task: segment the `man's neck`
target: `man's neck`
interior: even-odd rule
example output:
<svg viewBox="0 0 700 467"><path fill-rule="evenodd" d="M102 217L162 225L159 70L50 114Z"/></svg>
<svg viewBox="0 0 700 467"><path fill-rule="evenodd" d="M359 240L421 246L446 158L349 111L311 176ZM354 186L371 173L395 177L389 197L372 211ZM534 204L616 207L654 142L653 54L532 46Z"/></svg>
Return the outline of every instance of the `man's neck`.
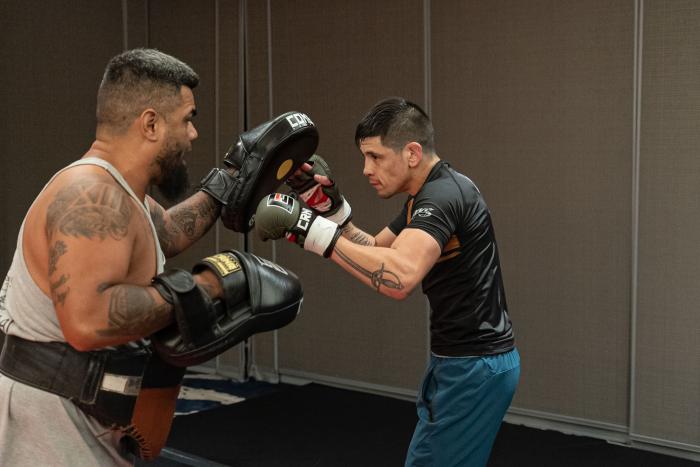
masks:
<svg viewBox="0 0 700 467"><path fill-rule="evenodd" d="M440 160L436 153L429 158L424 158L421 164L417 167L412 181L412 185L409 190L409 194L412 196L415 196L425 183L430 173L433 168Z"/></svg>
<svg viewBox="0 0 700 467"><path fill-rule="evenodd" d="M93 143L90 148L83 157L97 157L104 160L109 163L120 173L139 199L144 200L146 192L150 183L149 167L143 164L149 157L139 157L144 155L139 153L138 148L131 147L128 143L122 144L117 140L110 140L106 141L98 137Z"/></svg>

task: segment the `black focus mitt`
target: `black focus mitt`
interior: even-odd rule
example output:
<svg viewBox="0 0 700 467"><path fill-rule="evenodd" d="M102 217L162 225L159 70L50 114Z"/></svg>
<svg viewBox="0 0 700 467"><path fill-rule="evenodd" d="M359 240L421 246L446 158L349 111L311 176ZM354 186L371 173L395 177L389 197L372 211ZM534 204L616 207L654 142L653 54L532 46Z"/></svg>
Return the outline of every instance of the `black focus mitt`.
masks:
<svg viewBox="0 0 700 467"><path fill-rule="evenodd" d="M312 156L318 145L318 132L316 126L306 114L293 111L283 114L253 129L241 134L238 139L228 150L224 158L227 170L215 168L200 182L200 189L208 193L223 205L221 219L226 227L237 232L247 233L253 226L252 219L259 201L269 193L273 192L307 160Z"/></svg>
<svg viewBox="0 0 700 467"><path fill-rule="evenodd" d="M168 270L153 279L153 285L163 298L173 306L176 322L151 336L154 347L162 359L169 364L179 367L195 366L213 358L256 333L278 329L293 321L301 309L303 293L300 281L292 272L272 262L249 253L232 250L228 250L204 259L194 266L193 273L207 269L212 271L220 281L224 295L223 299L210 299L206 292L195 282L191 273L181 269Z"/></svg>

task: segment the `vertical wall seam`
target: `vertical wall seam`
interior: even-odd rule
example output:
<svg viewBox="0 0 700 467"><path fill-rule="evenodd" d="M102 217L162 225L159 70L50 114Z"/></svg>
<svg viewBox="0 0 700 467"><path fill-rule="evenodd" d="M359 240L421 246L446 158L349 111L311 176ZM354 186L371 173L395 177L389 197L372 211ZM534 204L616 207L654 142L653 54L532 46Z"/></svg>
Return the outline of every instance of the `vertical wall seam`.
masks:
<svg viewBox="0 0 700 467"><path fill-rule="evenodd" d="M267 0L267 11L266 9L267 17L267 44L268 88L268 117L272 119L274 110L273 101L273 83L272 50L272 24L271 1Z"/></svg>
<svg viewBox="0 0 700 467"><path fill-rule="evenodd" d="M221 101L220 86L221 81L220 72L220 54L220 4L219 0L215 0L214 5L215 12L214 25L214 53L215 57L214 66L214 95L215 99L214 106L214 166L220 166L220 117L220 99ZM215 239L215 247L216 251L220 251L221 239L221 228L218 222L214 229Z"/></svg>
<svg viewBox="0 0 700 467"><path fill-rule="evenodd" d="M432 92L431 53L431 0L423 0L423 6L424 28L424 88L425 110L432 119ZM425 311L426 363L429 363L431 355L430 334L430 304L426 295L424 299L425 305Z"/></svg>
<svg viewBox="0 0 700 467"><path fill-rule="evenodd" d="M641 137L642 63L643 28L643 0L635 0L634 49L633 110L633 150L632 173L632 221L631 244L631 273L630 308L630 343L629 396L628 434L632 435L635 431L636 419L636 352L638 301L639 249L639 209L640 187L640 161L641 155L640 151Z"/></svg>
<svg viewBox="0 0 700 467"><path fill-rule="evenodd" d="M122 0L122 19L123 25L122 23L123 39L123 50L127 50L129 48L128 43L129 45L128 36L128 5L127 0Z"/></svg>
<svg viewBox="0 0 700 467"><path fill-rule="evenodd" d="M219 0L215 0L214 3L214 147L214 166L218 166L219 162L220 136L219 138L220 122L220 88L219 90L220 78L219 74L220 72L220 49L219 45L220 37L220 27L219 18L220 14L219 7ZM220 239L221 235L220 231L220 227L217 223L214 228L215 251L219 251L221 242ZM219 354L215 359L215 372L220 375L220 368L221 364Z"/></svg>
<svg viewBox="0 0 700 467"><path fill-rule="evenodd" d="M248 70L248 46L247 23L247 0L239 0L239 36L238 51L239 61L238 74L239 84L238 88L239 92L238 100L239 104L238 108L240 128L243 132L249 129L249 116L250 108L248 104L249 95ZM240 376L242 380L246 380L248 376L248 368L255 365L255 355L253 351L254 342L254 338L247 338L239 347L240 369L241 369ZM247 252L250 248L250 244L248 240L248 233L243 233L244 250Z"/></svg>
<svg viewBox="0 0 700 467"><path fill-rule="evenodd" d="M272 62L272 24L271 1L267 0L266 3L267 47L267 65L268 87L268 117L270 120L273 116L273 85ZM279 351L279 335L278 330L273 330L273 368L274 372L279 382L280 376ZM276 242L272 242L272 261L277 262Z"/></svg>
<svg viewBox="0 0 700 467"><path fill-rule="evenodd" d="M424 14L424 89L425 109L428 115L432 115L432 103L431 64L431 0L424 0L423 4Z"/></svg>
<svg viewBox="0 0 700 467"><path fill-rule="evenodd" d="M146 47L150 47L150 0L146 0L144 3L146 26L145 37Z"/></svg>
<svg viewBox="0 0 700 467"><path fill-rule="evenodd" d="M248 130L249 122L249 113L250 111L249 100L248 65L248 48L247 11L247 0L241 0L239 4L239 78L240 82L239 89L239 117L241 124L240 130L244 131Z"/></svg>

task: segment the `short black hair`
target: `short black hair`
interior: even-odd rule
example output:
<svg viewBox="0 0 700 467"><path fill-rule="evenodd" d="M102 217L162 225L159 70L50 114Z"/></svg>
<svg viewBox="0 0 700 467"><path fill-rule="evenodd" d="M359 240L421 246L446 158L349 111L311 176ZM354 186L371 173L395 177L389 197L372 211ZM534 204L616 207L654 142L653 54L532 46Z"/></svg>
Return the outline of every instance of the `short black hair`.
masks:
<svg viewBox="0 0 700 467"><path fill-rule="evenodd" d="M131 123L145 108L152 107L165 114L180 102L180 89L183 85L192 89L196 87L199 81L199 77L190 66L176 58L155 49L139 48L123 52L113 57L108 63L98 91L97 106L97 124L110 126L112 130L118 133L125 131Z"/></svg>
<svg viewBox="0 0 700 467"><path fill-rule="evenodd" d="M400 151L407 143L414 141L421 144L425 152L434 153L435 147L433 126L426 112L418 105L401 97L390 97L382 100L374 105L358 124L355 133L355 141L358 148L364 138L379 136L382 144L396 151Z"/></svg>

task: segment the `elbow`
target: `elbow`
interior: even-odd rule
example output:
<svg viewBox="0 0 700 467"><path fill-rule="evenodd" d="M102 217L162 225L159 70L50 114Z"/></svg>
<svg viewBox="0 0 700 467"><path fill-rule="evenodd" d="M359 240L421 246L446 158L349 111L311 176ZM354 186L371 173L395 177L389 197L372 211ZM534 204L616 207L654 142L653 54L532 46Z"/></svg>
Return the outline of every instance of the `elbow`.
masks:
<svg viewBox="0 0 700 467"><path fill-rule="evenodd" d="M399 286L393 287L384 287L382 288L385 295L395 300L400 301L406 300L410 296L414 290L418 282L412 281L407 283L399 283Z"/></svg>
<svg viewBox="0 0 700 467"><path fill-rule="evenodd" d="M90 329L88 326L74 325L67 326L62 326L63 335L69 345L79 352L86 352L99 349L105 346L104 340L100 339L94 329Z"/></svg>
<svg viewBox="0 0 700 467"><path fill-rule="evenodd" d="M80 352L86 352L94 350L100 347L91 339L87 338L87 336L75 335L64 332L64 336L68 344L76 350Z"/></svg>

